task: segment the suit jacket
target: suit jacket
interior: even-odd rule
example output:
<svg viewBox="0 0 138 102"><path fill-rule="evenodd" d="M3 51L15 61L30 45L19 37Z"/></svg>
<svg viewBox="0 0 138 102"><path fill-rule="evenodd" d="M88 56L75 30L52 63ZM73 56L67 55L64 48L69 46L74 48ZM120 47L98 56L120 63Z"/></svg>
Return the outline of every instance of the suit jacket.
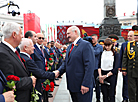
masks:
<svg viewBox="0 0 138 102"><path fill-rule="evenodd" d="M41 86L42 88L41 83L42 82L38 79L46 79L44 80L49 79L54 79L55 78L55 74L52 72L47 72L38 67L35 63L34 60L30 59L28 56L23 53L20 53L21 57L25 60L25 64L27 68L31 75L31 72L37 79L36 85L36 89L40 92L41 92Z"/></svg>
<svg viewBox="0 0 138 102"><path fill-rule="evenodd" d="M9 74L15 75L19 77L20 77L20 81L16 84L16 91L15 93L16 97L15 99L19 102L28 102L30 101L30 97L32 85L32 80L29 76L29 73L23 65L22 63L17 56L8 46L3 43L0 43L0 63L1 61L0 65L0 69L3 73L6 76L11 75Z"/></svg>
<svg viewBox="0 0 138 102"><path fill-rule="evenodd" d="M0 100L1 102L5 102L4 96L2 95L4 88L5 90L5 86L7 82L7 81L1 70L0 71Z"/></svg>
<svg viewBox="0 0 138 102"><path fill-rule="evenodd" d="M45 57L42 53L41 51L35 43L34 48L35 46L35 53L36 51L37 55L40 55L38 56L42 59L40 60L44 63L42 64L43 66L43 70L45 70ZM43 50L43 52L44 52L44 51Z"/></svg>
<svg viewBox="0 0 138 102"><path fill-rule="evenodd" d="M80 92L81 88L81 84L82 85L86 87L89 87L89 90L92 90L94 81L94 77L93 75L95 68L95 57L93 48L91 44L87 41L85 41L80 38L74 47L71 53L70 52L70 56L68 56L69 52L71 48L71 44L67 49L66 57L64 61L58 70L60 71L60 74L62 74L66 71L67 82L67 86L68 90L70 90L72 92Z"/></svg>
<svg viewBox="0 0 138 102"><path fill-rule="evenodd" d="M122 68L122 66L123 54L127 45L128 41L123 43L122 43L119 55L119 64L118 68Z"/></svg>
<svg viewBox="0 0 138 102"><path fill-rule="evenodd" d="M48 48L44 46L44 52L46 60L49 61L50 55L47 49Z"/></svg>
<svg viewBox="0 0 138 102"><path fill-rule="evenodd" d="M122 67L122 71L127 71L127 73L128 77L137 78L138 78L138 73L137 75L138 71L138 47L137 42L133 41L130 42L129 43L128 41L127 46L124 52L123 56ZM133 53L135 52L135 54ZM133 55L134 54L134 57Z"/></svg>

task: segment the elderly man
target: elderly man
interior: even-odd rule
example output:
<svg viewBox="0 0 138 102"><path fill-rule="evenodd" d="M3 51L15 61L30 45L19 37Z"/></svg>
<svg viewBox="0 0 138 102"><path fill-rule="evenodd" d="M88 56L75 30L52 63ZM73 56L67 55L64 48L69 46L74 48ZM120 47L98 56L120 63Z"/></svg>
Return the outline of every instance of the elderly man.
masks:
<svg viewBox="0 0 138 102"><path fill-rule="evenodd" d="M21 28L19 27L21 26L16 23L8 23L3 27L4 41L1 42L3 43L0 43L0 63L0 68L3 73L5 76L10 75L15 75L19 77L20 77L20 81L16 83L16 91L15 93L16 97L15 99L19 102L30 102L31 94L31 89L33 86L34 85L35 87L36 79L34 76L29 77L29 73L25 67L24 66L22 62L18 52L17 52L15 48L20 44L22 37L23 37Z"/></svg>
<svg viewBox="0 0 138 102"><path fill-rule="evenodd" d="M91 44L91 43L88 42L84 40L80 37L80 32L79 28L75 26L72 26L68 28L67 33L67 37L68 37L70 42L72 42L68 48L67 49L66 57L65 60L59 68L58 71L61 75L62 74L65 72L66 72L67 82L67 87L71 95L73 102L92 102L92 93L93 93L92 89L94 85L93 83L94 81L94 76L93 76L95 68L95 57L93 48Z"/></svg>
<svg viewBox="0 0 138 102"><path fill-rule="evenodd" d="M123 43L122 43L120 51L120 55L119 64L119 69L117 69L121 71L122 66L123 54L127 46L127 43L131 41L134 41L134 32L133 31L129 31L128 36L128 41L127 41ZM121 102L128 102L129 97L128 96L128 76L126 75L127 76L123 76L123 87L122 91L123 101Z"/></svg>
<svg viewBox="0 0 138 102"><path fill-rule="evenodd" d="M25 61L28 71L33 74L36 78L41 79L46 79L44 80L49 79L54 79L55 78L55 74L58 74L56 73L54 74L53 72L49 72L45 71L40 68L35 64L34 60L31 59L30 55L34 53L34 48L33 43L31 39L23 38L20 45L20 52L21 50L20 54L21 56ZM36 89L41 90L41 85L39 88L37 85ZM39 82L38 80L36 84L39 84ZM39 96L40 98L41 100L41 96Z"/></svg>

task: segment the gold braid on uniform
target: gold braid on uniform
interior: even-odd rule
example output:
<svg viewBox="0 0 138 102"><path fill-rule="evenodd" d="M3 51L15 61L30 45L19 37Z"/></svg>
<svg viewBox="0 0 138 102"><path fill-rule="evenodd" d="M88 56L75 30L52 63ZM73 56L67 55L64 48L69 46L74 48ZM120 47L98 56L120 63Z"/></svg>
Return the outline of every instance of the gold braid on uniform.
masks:
<svg viewBox="0 0 138 102"><path fill-rule="evenodd" d="M130 42L128 42L127 47L127 53L128 57L130 60L134 58L135 56L135 51L132 53L130 53ZM133 42L133 46L135 46L135 42ZM130 58L130 56L131 56L131 57Z"/></svg>

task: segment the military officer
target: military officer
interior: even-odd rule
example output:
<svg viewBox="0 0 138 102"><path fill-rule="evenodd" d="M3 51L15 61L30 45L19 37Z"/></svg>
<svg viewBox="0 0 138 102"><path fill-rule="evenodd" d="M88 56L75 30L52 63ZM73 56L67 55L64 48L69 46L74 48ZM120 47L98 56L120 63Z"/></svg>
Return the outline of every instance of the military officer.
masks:
<svg viewBox="0 0 138 102"><path fill-rule="evenodd" d="M128 77L128 89L129 101L132 102L138 102L138 100L136 96L138 95L137 93L138 83L138 33L137 29L138 31L138 26L133 26L132 29L135 30L134 33L134 39L135 41L128 42L127 46L123 55L122 67L122 71L123 75L126 75L127 73Z"/></svg>

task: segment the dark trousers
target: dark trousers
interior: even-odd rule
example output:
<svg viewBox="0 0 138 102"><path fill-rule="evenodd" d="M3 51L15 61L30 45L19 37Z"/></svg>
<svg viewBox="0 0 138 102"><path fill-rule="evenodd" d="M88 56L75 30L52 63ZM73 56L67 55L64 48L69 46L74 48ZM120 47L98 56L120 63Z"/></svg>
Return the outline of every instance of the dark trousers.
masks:
<svg viewBox="0 0 138 102"><path fill-rule="evenodd" d="M107 81L109 84L110 82L110 85L102 84L101 85L101 89L103 96L103 102L115 102L115 86L116 80L115 82L116 78L115 75L111 75L113 76L110 76L104 80ZM106 75L109 71L102 71L102 75Z"/></svg>
<svg viewBox="0 0 138 102"><path fill-rule="evenodd" d="M73 102L92 102L92 97L93 91L92 90L88 90L90 91L88 92L83 95L82 94L81 92L70 92L71 97Z"/></svg>
<svg viewBox="0 0 138 102"><path fill-rule="evenodd" d="M123 87L122 92L123 100L128 100L129 99L128 94L128 75L124 76L123 74Z"/></svg>
<svg viewBox="0 0 138 102"><path fill-rule="evenodd" d="M98 73L98 69L94 70L94 75L95 81L95 85L96 97L97 100L100 100L100 93L101 87L98 85L100 84L98 80L97 82L96 78L100 75Z"/></svg>
<svg viewBox="0 0 138 102"><path fill-rule="evenodd" d="M137 98L138 94L138 78L133 78L130 76L128 76L128 89L129 101L132 102L138 102L138 96Z"/></svg>

